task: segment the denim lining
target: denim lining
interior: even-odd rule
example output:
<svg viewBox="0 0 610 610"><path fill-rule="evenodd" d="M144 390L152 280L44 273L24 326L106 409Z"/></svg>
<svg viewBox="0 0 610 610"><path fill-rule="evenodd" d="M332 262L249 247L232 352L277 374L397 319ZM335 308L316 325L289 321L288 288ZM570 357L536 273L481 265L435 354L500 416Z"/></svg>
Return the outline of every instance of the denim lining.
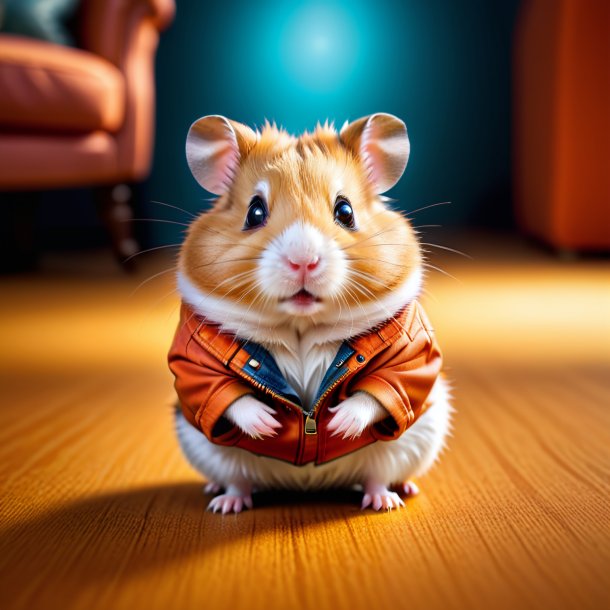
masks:
<svg viewBox="0 0 610 610"><path fill-rule="evenodd" d="M260 345L253 342L249 342L242 347L249 357L245 367L249 375L257 382L267 386L280 396L302 407L300 399L294 389L284 377L271 353ZM347 367L337 365L346 361L356 352L347 342L343 342L325 375L316 394L314 405L333 382L347 371ZM252 359L256 360L261 364L256 369L248 363Z"/></svg>

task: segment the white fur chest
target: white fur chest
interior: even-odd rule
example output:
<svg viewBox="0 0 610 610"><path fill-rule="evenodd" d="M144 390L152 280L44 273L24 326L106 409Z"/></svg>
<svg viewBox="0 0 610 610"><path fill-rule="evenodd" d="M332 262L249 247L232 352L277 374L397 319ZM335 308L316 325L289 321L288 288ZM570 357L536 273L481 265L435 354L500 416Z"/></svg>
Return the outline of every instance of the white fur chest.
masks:
<svg viewBox="0 0 610 610"><path fill-rule="evenodd" d="M297 392L305 409L311 407L317 391L324 376L334 359L342 341L335 341L317 344L306 341L301 341L290 347L274 345L267 347L275 359L282 374L288 382Z"/></svg>

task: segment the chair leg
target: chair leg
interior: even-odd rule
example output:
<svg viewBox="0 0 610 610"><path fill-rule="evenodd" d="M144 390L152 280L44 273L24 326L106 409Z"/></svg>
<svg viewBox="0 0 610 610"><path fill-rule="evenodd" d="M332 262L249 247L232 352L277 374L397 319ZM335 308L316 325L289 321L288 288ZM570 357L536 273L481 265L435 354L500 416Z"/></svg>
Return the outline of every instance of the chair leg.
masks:
<svg viewBox="0 0 610 610"><path fill-rule="evenodd" d="M134 236L133 227L133 191L132 187L126 184L119 184L111 186L100 186L95 189L95 194L98 204L101 217L111 237L113 250L117 259L125 270L131 271L135 268L134 259L129 258L139 251L139 245Z"/></svg>
<svg viewBox="0 0 610 610"><path fill-rule="evenodd" d="M11 193L3 193L0 203L2 210L2 221L0 225L0 272L7 273L14 273L32 271L36 269L40 253L39 238L36 226L36 217L40 199L40 192L13 192Z"/></svg>

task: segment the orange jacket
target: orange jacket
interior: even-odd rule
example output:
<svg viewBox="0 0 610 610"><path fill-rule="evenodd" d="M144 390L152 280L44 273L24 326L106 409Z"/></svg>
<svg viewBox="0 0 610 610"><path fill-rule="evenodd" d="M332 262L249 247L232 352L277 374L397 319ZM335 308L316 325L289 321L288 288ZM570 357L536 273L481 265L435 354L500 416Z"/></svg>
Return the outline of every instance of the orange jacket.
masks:
<svg viewBox="0 0 610 610"><path fill-rule="evenodd" d="M426 399L441 369L441 354L429 323L420 305L414 301L396 316L367 334L343 343L323 380L312 410L308 413L301 407L299 398L281 374L271 354L260 345L239 340L235 336L220 332L219 327L206 322L187 305L182 305L180 322L169 354L169 366L175 376L175 386L183 412L189 422L204 433L208 439L216 444L239 447L255 453L288 461L300 465L313 461L319 465L379 440L397 439L427 409ZM328 410L361 389L374 396L389 413L389 417L365 430L360 437L348 441L330 434L326 427L332 416ZM222 416L230 404L248 393L277 409L276 419L283 425L274 438L253 439Z"/></svg>

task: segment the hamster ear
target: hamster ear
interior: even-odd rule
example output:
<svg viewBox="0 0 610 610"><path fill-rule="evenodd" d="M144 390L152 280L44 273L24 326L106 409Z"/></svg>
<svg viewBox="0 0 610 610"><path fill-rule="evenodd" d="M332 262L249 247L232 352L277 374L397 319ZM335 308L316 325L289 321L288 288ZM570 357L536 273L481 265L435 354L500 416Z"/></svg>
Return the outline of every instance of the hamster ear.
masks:
<svg viewBox="0 0 610 610"><path fill-rule="evenodd" d="M409 156L410 146L405 123L393 115L382 113L377 113L344 125L340 132L340 138L344 145L363 160L369 171L370 178L379 194L387 191L396 184L404 172Z"/></svg>
<svg viewBox="0 0 610 610"><path fill-rule="evenodd" d="M209 115L199 119L192 124L189 130L186 141L186 152L187 162L194 177L201 186L213 194L221 195L227 191L233 181L241 158L245 156L256 142L257 138L255 132L248 127L219 115Z"/></svg>

